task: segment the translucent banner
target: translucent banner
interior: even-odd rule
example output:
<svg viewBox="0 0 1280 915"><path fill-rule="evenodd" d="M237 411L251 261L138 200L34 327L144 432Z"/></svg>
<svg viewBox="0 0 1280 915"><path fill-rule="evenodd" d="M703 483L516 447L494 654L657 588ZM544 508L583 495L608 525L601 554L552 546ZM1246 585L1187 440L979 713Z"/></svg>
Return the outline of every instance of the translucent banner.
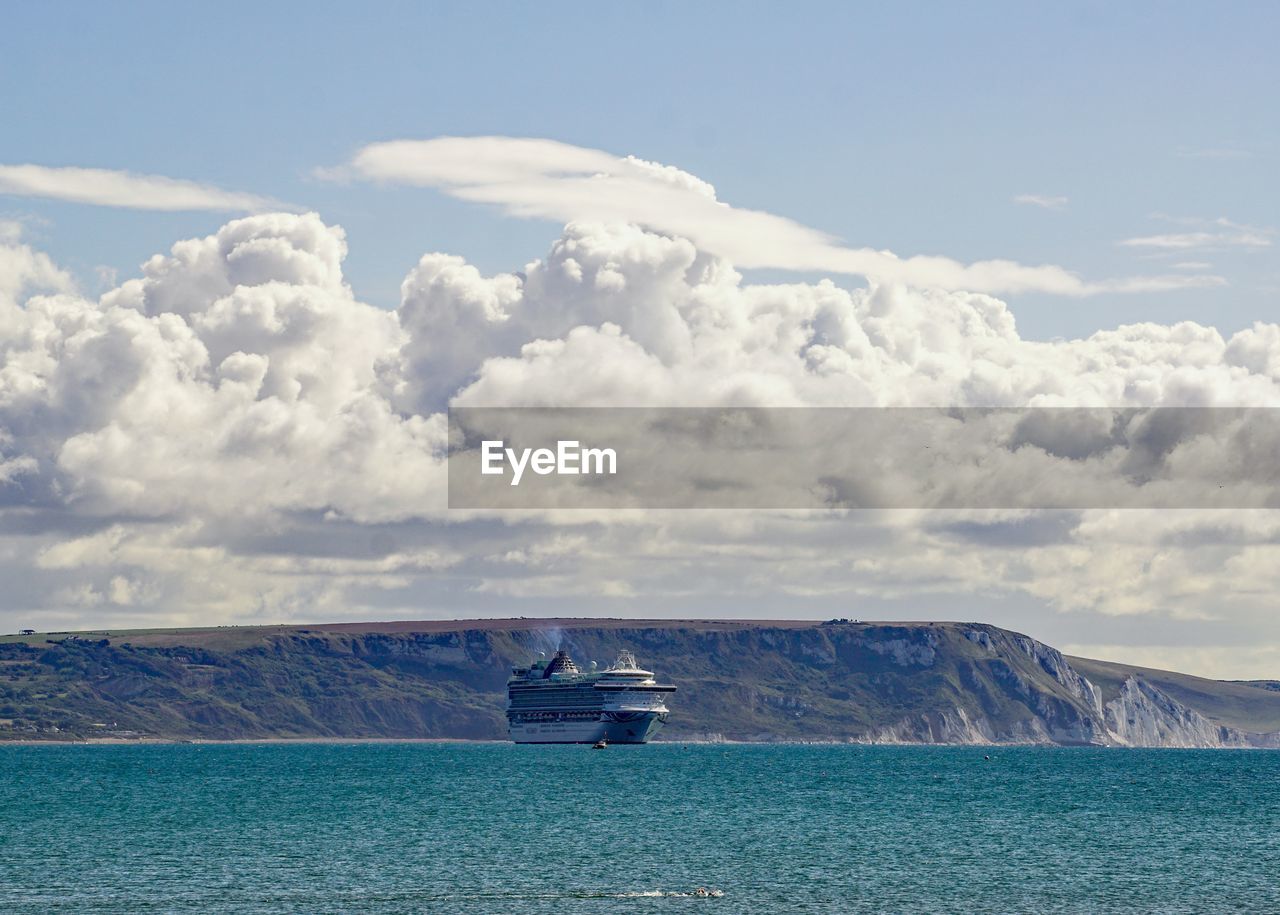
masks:
<svg viewBox="0 0 1280 915"><path fill-rule="evenodd" d="M470 509L627 508L805 509L1257 508L1280 507L1280 408L455 408L450 410L449 507Z"/></svg>

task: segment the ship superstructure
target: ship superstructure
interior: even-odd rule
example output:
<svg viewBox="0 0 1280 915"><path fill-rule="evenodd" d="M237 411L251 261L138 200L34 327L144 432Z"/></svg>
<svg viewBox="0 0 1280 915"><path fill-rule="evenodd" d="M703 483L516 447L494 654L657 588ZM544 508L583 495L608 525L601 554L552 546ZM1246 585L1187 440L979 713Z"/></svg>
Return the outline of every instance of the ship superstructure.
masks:
<svg viewBox="0 0 1280 915"><path fill-rule="evenodd" d="M541 659L529 666L513 668L508 684L507 714L510 738L518 743L646 743L668 718L666 696L676 690L676 686L657 683L652 672L640 668L630 651L622 651L613 665L600 671L593 661L588 670L581 671L563 648L549 662Z"/></svg>

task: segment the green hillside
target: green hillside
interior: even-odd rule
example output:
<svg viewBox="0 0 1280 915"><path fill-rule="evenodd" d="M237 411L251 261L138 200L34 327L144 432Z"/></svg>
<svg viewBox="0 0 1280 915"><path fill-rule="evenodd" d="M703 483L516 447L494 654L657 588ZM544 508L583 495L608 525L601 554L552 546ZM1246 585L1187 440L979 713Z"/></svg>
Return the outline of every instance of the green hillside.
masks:
<svg viewBox="0 0 1280 915"><path fill-rule="evenodd" d="M663 739L814 740L894 742L1191 745L1270 745L1280 727L1280 691L1064 656L1024 635L977 623L821 623L722 621L507 620L117 631L10 636L0 639L0 739L504 738L504 684L511 667L563 645L580 661L608 663L625 647L678 688Z"/></svg>

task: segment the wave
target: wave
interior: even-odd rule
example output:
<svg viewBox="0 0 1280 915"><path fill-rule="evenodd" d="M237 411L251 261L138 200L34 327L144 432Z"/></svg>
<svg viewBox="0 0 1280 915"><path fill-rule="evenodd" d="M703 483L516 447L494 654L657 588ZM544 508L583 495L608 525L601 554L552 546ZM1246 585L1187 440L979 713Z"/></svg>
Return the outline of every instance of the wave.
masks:
<svg viewBox="0 0 1280 915"><path fill-rule="evenodd" d="M452 895L439 898L458 899L500 899L523 900L588 899L674 898L721 898L726 894L720 889L703 889L688 891L654 890L615 892L591 891L576 891L537 893L485 893Z"/></svg>

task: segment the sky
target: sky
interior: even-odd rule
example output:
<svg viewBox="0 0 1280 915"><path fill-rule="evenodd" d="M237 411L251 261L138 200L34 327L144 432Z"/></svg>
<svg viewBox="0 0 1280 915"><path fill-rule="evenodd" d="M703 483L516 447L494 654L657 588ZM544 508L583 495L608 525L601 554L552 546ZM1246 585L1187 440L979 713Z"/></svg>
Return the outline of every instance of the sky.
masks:
<svg viewBox="0 0 1280 915"><path fill-rule="evenodd" d="M541 137L677 166L714 184L722 200L786 216L859 246L955 257L1058 264L1091 278L1171 271L1173 264L1198 264L1230 285L1142 295L1102 294L1077 302L1029 292L1016 301L1021 332L1031 338L1075 337L1130 321L1192 319L1233 331L1274 313L1280 274L1274 252L1280 135L1273 90L1280 73L1273 51L1280 15L1273 4L1065 4L1049 9L1018 4L648 4L642 5L382 4L372 16L343 4L224 4L176 15L164 3L78 8L31 4L8 11L0 46L0 151L4 162L101 167L184 178L295 203L345 227L353 242L346 273L364 300L394 308L399 279L425 250L461 253L486 271L506 270L540 255L551 226L502 219L489 208L458 204L429 189L347 187L315 181L314 168L338 165L365 144L388 139L486 135ZM124 276L175 239L213 231L217 213L142 214L0 197L0 213L29 218L48 250L90 282L102 266ZM1125 247L1124 240L1198 233L1209 237L1191 248ZM1257 228L1260 244L1237 244L1213 219Z"/></svg>
<svg viewBox="0 0 1280 915"><path fill-rule="evenodd" d="M456 513L443 506L447 405L1280 406L1277 61L1280 13L1273 4L1190 5L850 4L446 5L224 4L178 14L164 4L48 5L10 9L0 36L0 567L0 629L529 615L965 618L1004 624L1082 653L1221 676L1280 677L1280 626L1272 600L1280 573L1280 516L1274 511ZM1189 437L1173 446L1172 458L1203 459Z"/></svg>

